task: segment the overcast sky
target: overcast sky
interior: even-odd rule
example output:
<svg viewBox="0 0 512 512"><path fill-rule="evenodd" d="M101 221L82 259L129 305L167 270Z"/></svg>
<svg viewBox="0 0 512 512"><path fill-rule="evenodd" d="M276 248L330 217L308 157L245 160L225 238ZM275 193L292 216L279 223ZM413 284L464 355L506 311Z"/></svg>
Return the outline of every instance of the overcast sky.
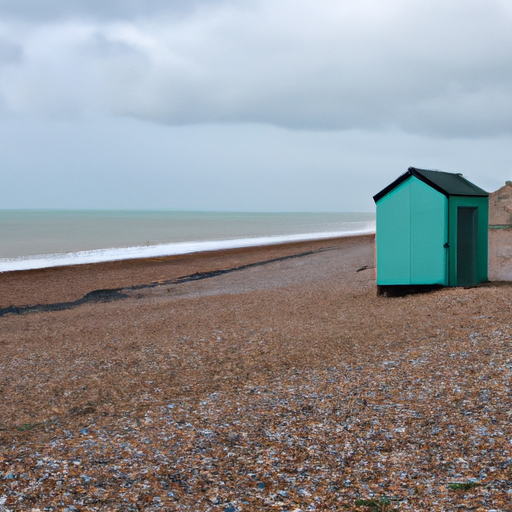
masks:
<svg viewBox="0 0 512 512"><path fill-rule="evenodd" d="M0 208L109 208L274 211L374 211L372 196L412 166L463 173L467 178L491 192L512 178L512 2L505 0L0 0Z"/></svg>

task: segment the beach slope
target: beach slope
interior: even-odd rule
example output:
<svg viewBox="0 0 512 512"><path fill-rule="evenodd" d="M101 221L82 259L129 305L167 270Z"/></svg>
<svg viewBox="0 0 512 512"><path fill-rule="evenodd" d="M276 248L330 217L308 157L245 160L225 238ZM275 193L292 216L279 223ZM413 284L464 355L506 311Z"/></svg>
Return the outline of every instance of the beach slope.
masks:
<svg viewBox="0 0 512 512"><path fill-rule="evenodd" d="M432 293L395 298L376 297L372 235L184 256L0 274L0 499L7 510L72 506L86 510L397 510L510 509L511 449L511 289L506 285L446 289Z"/></svg>

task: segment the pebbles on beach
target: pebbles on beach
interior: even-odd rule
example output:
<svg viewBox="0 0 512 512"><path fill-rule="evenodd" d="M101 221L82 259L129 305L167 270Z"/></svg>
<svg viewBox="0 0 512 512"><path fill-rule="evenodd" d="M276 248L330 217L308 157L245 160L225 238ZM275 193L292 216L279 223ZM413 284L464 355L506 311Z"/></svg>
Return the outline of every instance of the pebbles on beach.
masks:
<svg viewBox="0 0 512 512"><path fill-rule="evenodd" d="M187 284L172 293L157 288L121 302L85 305L69 311L3 317L0 321L0 510L206 510L227 512L260 510L303 511L338 510L381 511L510 510L512 506L512 398L512 346L510 289L507 285L448 290L400 298L376 297L372 268L356 273L362 265L372 266L372 246L364 239L339 241L332 250L206 281Z"/></svg>

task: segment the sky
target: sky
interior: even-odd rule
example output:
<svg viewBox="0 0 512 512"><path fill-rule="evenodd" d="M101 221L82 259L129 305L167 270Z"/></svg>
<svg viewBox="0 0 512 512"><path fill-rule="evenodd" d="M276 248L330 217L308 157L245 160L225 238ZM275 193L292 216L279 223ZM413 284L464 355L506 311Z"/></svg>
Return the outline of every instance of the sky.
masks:
<svg viewBox="0 0 512 512"><path fill-rule="evenodd" d="M240 211L374 211L373 196L411 166L460 173L489 192L512 180L512 2L506 0L124 0L0 0L0 208L148 209Z"/></svg>

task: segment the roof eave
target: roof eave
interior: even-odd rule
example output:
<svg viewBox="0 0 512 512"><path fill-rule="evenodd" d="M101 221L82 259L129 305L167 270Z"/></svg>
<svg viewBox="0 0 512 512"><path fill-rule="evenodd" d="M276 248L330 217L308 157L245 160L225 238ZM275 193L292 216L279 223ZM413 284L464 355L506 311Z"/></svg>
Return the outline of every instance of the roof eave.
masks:
<svg viewBox="0 0 512 512"><path fill-rule="evenodd" d="M387 186L382 190L380 192L373 196L374 202L377 203L381 198L385 196L395 188L397 187L403 182L410 176L411 176L410 167L407 171L397 178L397 179Z"/></svg>
<svg viewBox="0 0 512 512"><path fill-rule="evenodd" d="M432 188L447 197L454 196L463 197L469 195L467 194L449 193L441 187L424 176L413 167L409 167L407 171L373 197L375 203L376 203L390 192L397 187L411 176L415 177ZM482 193L474 193L470 196L479 197L487 197L490 195L483 190Z"/></svg>

